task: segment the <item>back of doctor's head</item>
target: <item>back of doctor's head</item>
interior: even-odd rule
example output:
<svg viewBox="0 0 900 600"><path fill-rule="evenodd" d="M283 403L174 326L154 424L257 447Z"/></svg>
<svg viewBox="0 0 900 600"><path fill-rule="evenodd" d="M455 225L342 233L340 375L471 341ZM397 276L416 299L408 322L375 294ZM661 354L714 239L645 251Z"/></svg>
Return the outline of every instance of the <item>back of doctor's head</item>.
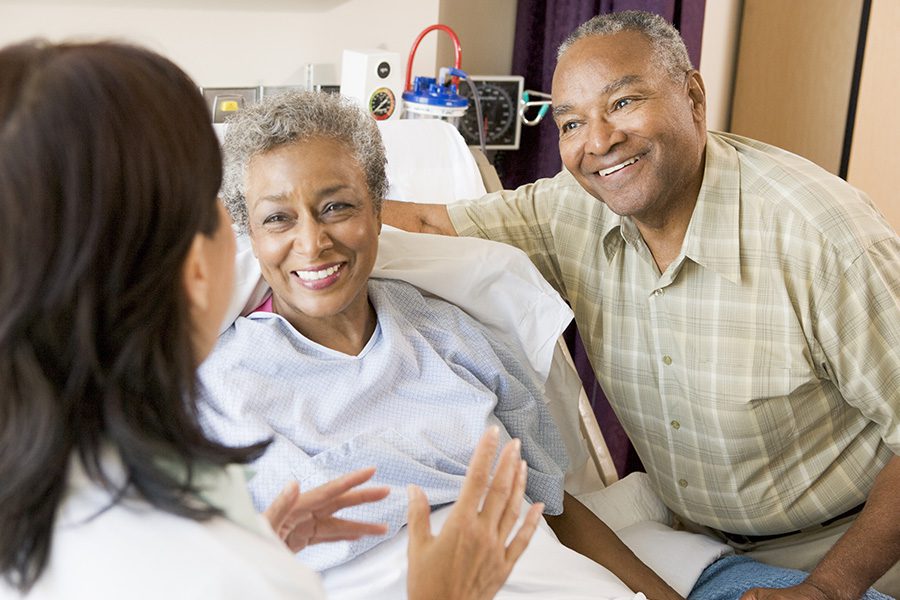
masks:
<svg viewBox="0 0 900 600"><path fill-rule="evenodd" d="M353 101L339 95L320 92L292 92L269 97L261 102L238 111L229 123L224 142L224 177L221 194L234 223L245 233L248 228L248 212L245 195L245 177L250 160L255 156L287 144L300 143L315 138L325 138L338 141L345 146L362 170L375 211L379 211L388 187L385 166L387 162L383 143L376 122Z"/></svg>
<svg viewBox="0 0 900 600"><path fill-rule="evenodd" d="M118 491L99 463L101 448L113 448L122 458L132 491L162 510L194 518L207 518L216 512L194 500L195 489L158 467L159 455L190 465L200 461L219 464L248 458L246 451L231 451L206 439L197 422L194 400L195 368L188 308L180 271L195 234L213 235L219 221L215 200L221 177L220 154L204 103L192 81L170 61L140 48L110 43L57 45L30 42L0 50L0 533L0 572L13 586L27 590L45 568L51 546L54 516L64 492L70 459L78 455L93 480Z"/></svg>

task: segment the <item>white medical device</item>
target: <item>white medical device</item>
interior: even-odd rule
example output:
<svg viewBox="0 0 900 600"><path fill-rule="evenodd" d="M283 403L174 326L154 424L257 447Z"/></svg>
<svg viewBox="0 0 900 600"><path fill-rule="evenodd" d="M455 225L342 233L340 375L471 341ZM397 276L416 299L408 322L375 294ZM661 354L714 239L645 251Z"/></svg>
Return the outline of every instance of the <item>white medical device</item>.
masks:
<svg viewBox="0 0 900 600"><path fill-rule="evenodd" d="M400 118L403 73L398 53L381 50L343 50L340 91L342 95L355 99L375 120L382 121Z"/></svg>

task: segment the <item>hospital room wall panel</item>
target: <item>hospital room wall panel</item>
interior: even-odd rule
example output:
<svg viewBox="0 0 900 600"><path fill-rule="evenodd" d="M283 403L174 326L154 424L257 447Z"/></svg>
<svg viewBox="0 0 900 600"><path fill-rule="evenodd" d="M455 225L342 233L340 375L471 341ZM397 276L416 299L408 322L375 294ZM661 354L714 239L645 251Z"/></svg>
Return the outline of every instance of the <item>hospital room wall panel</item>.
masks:
<svg viewBox="0 0 900 600"><path fill-rule="evenodd" d="M900 154L895 147L900 125L900 113L897 109L900 81L896 76L900 55L900 1L891 0L744 0L730 130L789 150L807 158L866 192L896 231L900 231L900 203L896 191L900 185Z"/></svg>
<svg viewBox="0 0 900 600"><path fill-rule="evenodd" d="M711 130L726 131L729 124L735 66L741 18L741 0L714 0L706 3L703 23L702 48L699 69L705 84L707 96L707 125Z"/></svg>
<svg viewBox="0 0 900 600"><path fill-rule="evenodd" d="M452 27L460 38L463 51L463 70L471 74L484 75L510 75L514 42L518 0L442 0L440 6L440 22ZM442 35L438 42L437 57L439 65L451 65L453 60L453 45L448 36Z"/></svg>
<svg viewBox="0 0 900 600"><path fill-rule="evenodd" d="M865 191L870 195L896 231L900 233L900 151L897 147L897 141L900 136L900 78L896 75L900 60L900 3L895 0L873 0L865 49L865 58L862 68L857 109L847 176L849 182Z"/></svg>
<svg viewBox="0 0 900 600"><path fill-rule="evenodd" d="M174 60L201 86L278 85L305 83L306 63L332 66L319 69L322 75L334 80L315 83L339 83L341 54L345 48L368 49L377 48L399 52L404 61L415 37L426 26L439 20L440 0L392 0L388 3L365 0L258 0L252 3L229 0L34 0L14 2L3 0L0 4L0 46L28 38L44 37L54 41L71 38L94 39L101 37L124 39L148 46ZM416 55L414 73L433 75L436 67L437 39L430 36L421 43Z"/></svg>
<svg viewBox="0 0 900 600"><path fill-rule="evenodd" d="M804 156L835 174L839 172L863 0L746 0L744 4L732 110L731 131L767 142Z"/></svg>

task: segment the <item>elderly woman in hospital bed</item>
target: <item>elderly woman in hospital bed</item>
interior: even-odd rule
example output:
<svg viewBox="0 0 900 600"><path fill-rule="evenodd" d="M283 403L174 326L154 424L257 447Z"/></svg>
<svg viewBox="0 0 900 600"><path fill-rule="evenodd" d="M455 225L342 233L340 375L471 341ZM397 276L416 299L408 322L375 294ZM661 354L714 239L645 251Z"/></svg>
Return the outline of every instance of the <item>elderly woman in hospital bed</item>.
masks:
<svg viewBox="0 0 900 600"><path fill-rule="evenodd" d="M302 489L320 484L339 474L374 463L379 468L373 480L396 491L377 504L347 509L345 518L388 523L390 543L373 551L372 556L389 553L404 536L396 536L406 522L405 486L411 482L423 488L433 506L451 505L459 495L467 458L486 425L498 425L503 439L518 438L528 467L527 495L553 515L563 512L563 478L568 465L564 444L542 399L542 383L514 352L464 311L398 280L370 279L378 250L380 202L387 189L384 149L375 123L358 108L337 96L309 93L280 96L239 112L225 136L225 177L221 193L238 229L246 233L270 293L246 317L240 318L224 332L201 371L206 428L223 442L242 445L271 437L274 441L255 464L250 489L259 508L268 504L287 481L298 480ZM515 589L517 572L529 593L564 598L631 595L606 569L561 546L545 531L538 534L506 589ZM367 554L382 540L372 538L308 548L298 555L305 563L322 572L333 596L352 588L354 580L373 598L382 584L385 598L395 595L403 574L372 580L357 576L377 561ZM590 537L598 542L599 555L625 582L657 597L678 596L588 511L567 501L565 508L593 520ZM351 562L353 569L333 569Z"/></svg>

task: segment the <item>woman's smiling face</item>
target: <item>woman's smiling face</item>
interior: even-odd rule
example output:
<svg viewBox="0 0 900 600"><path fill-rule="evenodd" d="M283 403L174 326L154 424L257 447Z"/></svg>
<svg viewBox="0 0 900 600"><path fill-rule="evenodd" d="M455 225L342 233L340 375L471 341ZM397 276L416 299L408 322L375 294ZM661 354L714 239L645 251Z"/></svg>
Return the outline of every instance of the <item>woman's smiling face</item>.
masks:
<svg viewBox="0 0 900 600"><path fill-rule="evenodd" d="M274 309L302 332L304 320L364 314L368 311L367 283L376 259L381 221L369 192L363 170L353 157L348 146L337 140L320 137L284 145L255 156L250 160L246 177L246 199L249 216L250 239L264 277L273 290Z"/></svg>

